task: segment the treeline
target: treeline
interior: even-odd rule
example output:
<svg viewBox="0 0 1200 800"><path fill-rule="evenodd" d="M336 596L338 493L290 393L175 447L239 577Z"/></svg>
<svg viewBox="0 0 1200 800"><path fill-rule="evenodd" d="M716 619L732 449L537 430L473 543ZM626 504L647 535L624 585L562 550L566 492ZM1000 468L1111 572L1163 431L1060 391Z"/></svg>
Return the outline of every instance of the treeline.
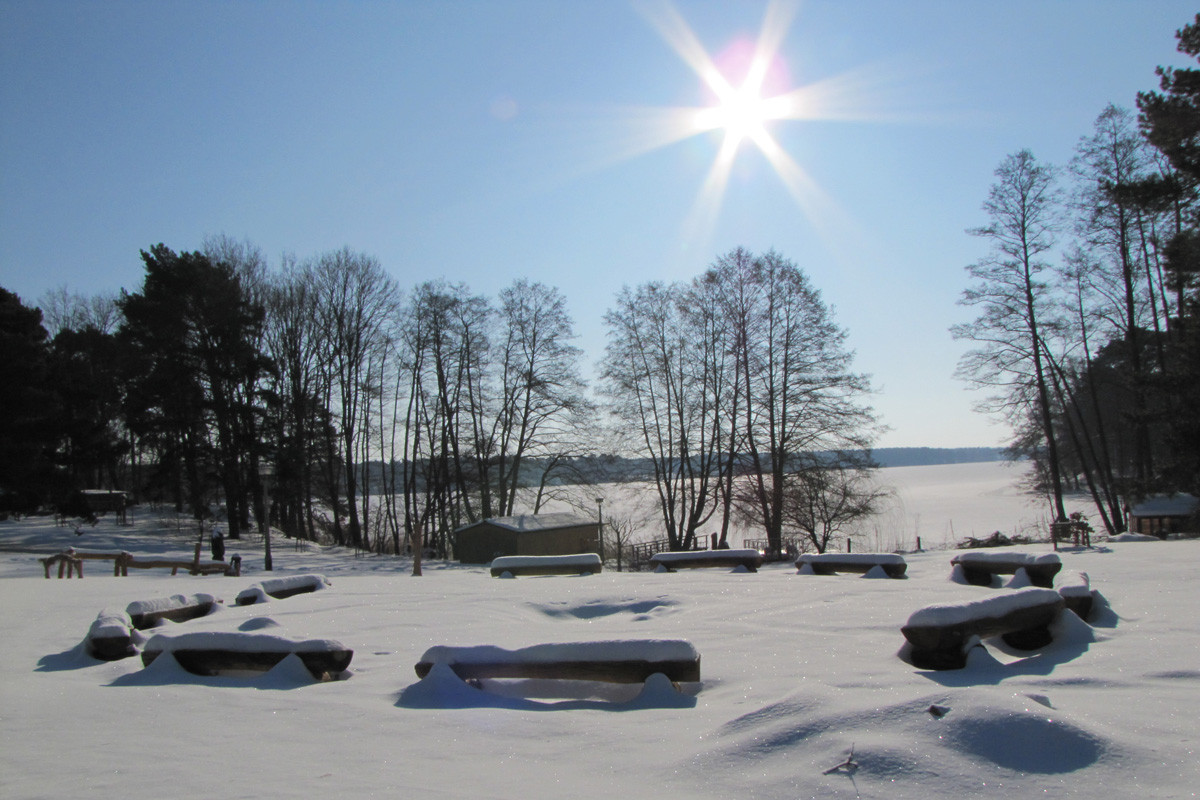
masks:
<svg viewBox="0 0 1200 800"><path fill-rule="evenodd" d="M141 290L105 299L54 293L44 302L48 336L40 309L28 309L10 292L0 297L8 385L0 483L4 507L17 510L66 501L77 488L113 486L204 519L220 506L232 537L269 518L290 535L377 550L450 551L449 532L479 518L513 513L519 486L546 484L557 469L594 439L595 415L579 373L580 356L562 295L553 288L519 279L493 299L471 293L464 285L427 281L405 294L374 258L345 249L300 261L289 257L273 272L253 245L217 237L196 252L177 253L161 244L141 253L146 275ZM370 484L369 463L394 460L400 469L380 472L384 503L372 506L362 489Z"/></svg>
<svg viewBox="0 0 1200 800"><path fill-rule="evenodd" d="M722 541L735 517L753 522L774 548L798 528L820 549L848 521L868 513L879 494L864 481L876 420L862 401L867 379L850 371L844 336L802 271L779 255L731 251L691 283L626 288L606 318L610 338L603 366L603 406L590 400L564 299L556 289L519 279L492 299L440 280L403 291L374 258L345 249L269 269L256 247L220 236L194 252L176 252L161 244L141 253L145 274L140 290L105 299L52 293L34 310L6 291L0 299L13 398L8 407L3 504L12 510L66 504L76 489L115 487L203 519L219 513L233 536L268 521L292 536L380 551L451 554L455 529L479 519L537 510L557 486L622 479L633 462L644 466L657 485L661 520L650 524L677 549L696 546L700 527L719 517ZM632 521L609 517L607 530L619 539L630 532Z"/></svg>
<svg viewBox="0 0 1200 800"><path fill-rule="evenodd" d="M990 243L990 255L968 268L972 281L960 302L979 311L975 321L955 328L953 334L976 345L960 362L960 375L991 392L983 409L1005 415L1015 432L1010 451L1037 463L1037 486L1046 493L1057 517L1064 518L1063 492L1075 484L1089 491L1104 527L1111 533L1125 530L1127 504L1153 493L1200 490L1200 309L1196 275L1200 272L1200 70L1159 68L1160 90L1138 94L1138 115L1110 104L1099 116L1092 131L1080 139L1074 158L1066 170L1039 162L1027 149L1008 156L996 170L996 180L984 205L987 223L971 232ZM1200 17L1177 33L1180 51L1194 58L1200 55Z"/></svg>

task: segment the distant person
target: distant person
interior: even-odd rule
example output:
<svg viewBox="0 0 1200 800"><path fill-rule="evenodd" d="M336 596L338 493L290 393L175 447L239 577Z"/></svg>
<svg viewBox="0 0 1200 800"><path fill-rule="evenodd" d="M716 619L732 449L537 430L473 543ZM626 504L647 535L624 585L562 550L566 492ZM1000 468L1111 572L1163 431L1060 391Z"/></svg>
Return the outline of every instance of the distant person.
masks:
<svg viewBox="0 0 1200 800"><path fill-rule="evenodd" d="M223 561L225 553L225 541L220 526L213 526L211 537L211 548L213 560L218 561Z"/></svg>

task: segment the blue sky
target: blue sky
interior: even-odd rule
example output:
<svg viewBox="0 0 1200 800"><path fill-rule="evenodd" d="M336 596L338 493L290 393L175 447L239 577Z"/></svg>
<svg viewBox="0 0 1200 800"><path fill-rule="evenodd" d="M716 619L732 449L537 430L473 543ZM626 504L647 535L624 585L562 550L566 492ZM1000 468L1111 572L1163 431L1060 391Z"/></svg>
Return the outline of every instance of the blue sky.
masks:
<svg viewBox="0 0 1200 800"><path fill-rule="evenodd" d="M984 221L980 207L1003 156L1027 147L1043 162L1065 164L1107 102L1133 108L1137 91L1156 88L1155 65L1182 65L1173 32L1195 16L1194 4L1172 0L959 0L808 0L802 3L503 0L491 2L73 2L0 0L0 284L32 304L54 287L90 294L140 286L139 250L161 242L177 250L196 249L206 235L222 233L256 243L274 264L285 251L302 258L345 245L375 256L406 287L439 276L491 295L522 275L562 289L590 362L603 355L603 315L623 284L690 278L734 246L779 251L808 273L848 332L858 370L872 375L888 446L960 446L1001 444L1007 431L971 410L975 397L951 376L963 348L946 330L970 315L955 303L985 245L963 231ZM703 188L723 141L717 130L646 150L665 109L711 105L714 96L663 33L685 28L714 59L758 38L766 14L794 11L781 33L770 80L782 89L818 85L842 114L768 122L767 131L807 182L788 181L751 141L742 142L717 205Z"/></svg>

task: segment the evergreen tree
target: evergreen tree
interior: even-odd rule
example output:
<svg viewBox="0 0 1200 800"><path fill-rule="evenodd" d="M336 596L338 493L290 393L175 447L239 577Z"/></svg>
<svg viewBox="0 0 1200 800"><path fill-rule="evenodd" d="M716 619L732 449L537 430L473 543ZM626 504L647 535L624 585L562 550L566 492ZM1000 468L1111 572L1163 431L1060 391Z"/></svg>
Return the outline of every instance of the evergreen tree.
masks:
<svg viewBox="0 0 1200 800"><path fill-rule="evenodd" d="M50 497L54 483L51 455L58 434L54 398L49 381L47 362L47 336L39 309L26 307L17 295L0 287L0 374L5 378L0 383L0 510L26 512L34 510Z"/></svg>

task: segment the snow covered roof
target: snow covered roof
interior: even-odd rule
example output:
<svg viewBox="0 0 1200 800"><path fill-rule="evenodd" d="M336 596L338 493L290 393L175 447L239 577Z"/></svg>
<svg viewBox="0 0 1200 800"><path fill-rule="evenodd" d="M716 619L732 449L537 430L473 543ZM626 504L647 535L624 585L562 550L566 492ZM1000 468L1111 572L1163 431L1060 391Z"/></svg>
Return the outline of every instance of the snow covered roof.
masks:
<svg viewBox="0 0 1200 800"><path fill-rule="evenodd" d="M498 527L520 532L542 531L596 524L594 520L579 516L569 512L557 512L534 515L521 515L490 518L459 529L463 530L486 523Z"/></svg>
<svg viewBox="0 0 1200 800"><path fill-rule="evenodd" d="M1200 501L1195 496L1184 493L1180 493L1172 495L1160 495L1150 497L1133 507L1130 511L1130 516L1137 517L1152 517L1185 516L1195 513L1200 506Z"/></svg>

